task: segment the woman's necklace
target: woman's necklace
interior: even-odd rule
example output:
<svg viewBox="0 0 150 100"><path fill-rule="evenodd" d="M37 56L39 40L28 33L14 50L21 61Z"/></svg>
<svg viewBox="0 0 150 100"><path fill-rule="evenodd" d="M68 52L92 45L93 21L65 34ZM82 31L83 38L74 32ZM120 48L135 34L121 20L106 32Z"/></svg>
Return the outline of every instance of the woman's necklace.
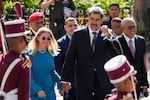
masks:
<svg viewBox="0 0 150 100"><path fill-rule="evenodd" d="M44 51L38 50L40 53L45 53L46 51L45 49Z"/></svg>

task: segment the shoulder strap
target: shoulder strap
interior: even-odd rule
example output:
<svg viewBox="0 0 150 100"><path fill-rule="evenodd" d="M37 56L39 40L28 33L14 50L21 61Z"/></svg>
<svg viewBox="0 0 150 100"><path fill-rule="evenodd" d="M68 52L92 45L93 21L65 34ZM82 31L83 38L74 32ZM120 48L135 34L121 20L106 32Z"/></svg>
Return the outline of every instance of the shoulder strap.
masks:
<svg viewBox="0 0 150 100"><path fill-rule="evenodd" d="M113 49L114 48L118 55L119 54L124 54L122 46L120 42L118 42L120 41L116 39L110 42L112 42Z"/></svg>
<svg viewBox="0 0 150 100"><path fill-rule="evenodd" d="M21 59L20 58L16 58L9 66L6 71L4 75L2 80L1 87L0 87L2 91L4 89L5 83L10 73L17 63L21 61Z"/></svg>

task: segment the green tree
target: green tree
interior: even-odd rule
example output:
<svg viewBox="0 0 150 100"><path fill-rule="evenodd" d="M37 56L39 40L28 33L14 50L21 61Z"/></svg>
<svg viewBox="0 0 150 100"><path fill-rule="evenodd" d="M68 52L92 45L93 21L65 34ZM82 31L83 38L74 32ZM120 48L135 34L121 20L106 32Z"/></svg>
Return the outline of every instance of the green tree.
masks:
<svg viewBox="0 0 150 100"><path fill-rule="evenodd" d="M109 7L109 5L113 2L115 2L119 4L121 9L121 13L120 17L122 17L122 18L133 14L133 0L74 0L75 3L79 11L79 16L87 16L87 13L86 12L88 8L94 6L101 6L99 7L103 8L105 16L108 16L108 12L107 11ZM85 9L86 11L84 11Z"/></svg>

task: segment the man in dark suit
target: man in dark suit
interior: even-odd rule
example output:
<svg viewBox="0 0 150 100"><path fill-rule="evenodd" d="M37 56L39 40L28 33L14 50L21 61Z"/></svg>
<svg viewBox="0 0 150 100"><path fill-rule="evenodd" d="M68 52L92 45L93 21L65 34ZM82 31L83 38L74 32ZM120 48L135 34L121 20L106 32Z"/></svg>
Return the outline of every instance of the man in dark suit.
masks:
<svg viewBox="0 0 150 100"><path fill-rule="evenodd" d="M76 78L77 96L77 100L104 100L106 94L111 92L112 84L111 84L105 71L104 70L104 64L111 56L113 49L110 43L101 32L100 29L102 22L103 14L103 10L99 7L91 7L88 12L88 26L82 29L78 30L73 34L66 57L62 74L62 85L66 92L68 88L70 88L67 82L69 82L69 76L76 64L76 71L75 69L76 74Z"/></svg>
<svg viewBox="0 0 150 100"><path fill-rule="evenodd" d="M109 29L110 27L111 29L111 22L113 18L118 17L120 12L120 8L118 3L114 3L110 4L108 12L109 13L109 17L107 18L103 21L103 25L107 25Z"/></svg>
<svg viewBox="0 0 150 100"><path fill-rule="evenodd" d="M78 25L76 19L72 17L70 17L66 19L65 22L64 28L66 32L66 34L57 40L59 46L61 50L58 56L55 57L55 64L56 70L59 74L60 75L61 75L63 67L63 64L65 60L66 54L66 52L68 48L69 43L73 34L74 30L77 29ZM74 71L71 71L74 73L71 73L70 77L70 81L72 85L72 87L69 91L69 93L64 95L64 100L76 100L76 95L75 91L76 93L75 87L76 89L74 82L75 84L74 79L75 81L75 75L74 70L75 71L73 68Z"/></svg>
<svg viewBox="0 0 150 100"><path fill-rule="evenodd" d="M137 94L139 98L140 92L141 92L146 96L148 96L148 89L147 91L148 85L147 74L144 62L145 52L146 51L145 48L145 42L144 37L137 35L136 34L136 24L134 20L130 18L126 18L122 20L121 25L121 26L123 33L120 37L118 37L119 42L120 42L122 47L123 53L127 58L130 63L130 64L134 66L135 70L137 70L136 79L137 77L138 82L136 88L137 86ZM130 41L132 41L134 42L130 44ZM129 46L132 45L133 47Z"/></svg>

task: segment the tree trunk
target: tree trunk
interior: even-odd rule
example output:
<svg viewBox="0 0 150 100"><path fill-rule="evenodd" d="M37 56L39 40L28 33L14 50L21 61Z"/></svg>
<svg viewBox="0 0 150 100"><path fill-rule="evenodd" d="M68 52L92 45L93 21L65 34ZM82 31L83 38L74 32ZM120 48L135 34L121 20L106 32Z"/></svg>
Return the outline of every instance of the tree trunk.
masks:
<svg viewBox="0 0 150 100"><path fill-rule="evenodd" d="M150 3L150 0L135 0L134 7L134 17L136 20L137 24L138 32L145 37L146 40L150 40L150 5L149 7Z"/></svg>

